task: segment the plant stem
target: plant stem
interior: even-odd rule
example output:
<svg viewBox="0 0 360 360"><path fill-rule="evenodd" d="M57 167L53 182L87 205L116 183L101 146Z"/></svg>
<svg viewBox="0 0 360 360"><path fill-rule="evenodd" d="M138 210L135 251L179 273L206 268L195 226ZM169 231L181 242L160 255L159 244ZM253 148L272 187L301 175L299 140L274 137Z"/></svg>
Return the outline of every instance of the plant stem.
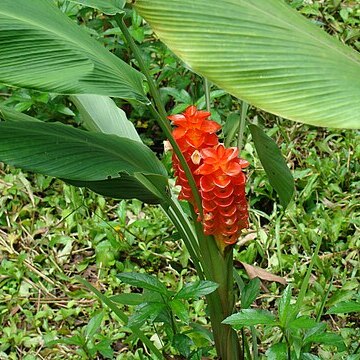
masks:
<svg viewBox="0 0 360 360"><path fill-rule="evenodd" d="M243 135L245 127L247 113L249 105L244 101L242 101L241 111L240 122L238 137L238 142L237 146L239 150L239 154L240 153L242 148L243 142Z"/></svg>
<svg viewBox="0 0 360 360"><path fill-rule="evenodd" d="M195 202L199 210L201 217L203 214L201 199L193 176L189 167L181 151L171 133L171 127L167 118L166 112L161 100L159 92L142 57L142 55L139 49L136 45L124 22L122 17L120 14L116 14L114 18L121 30L138 63L140 70L144 75L148 83L150 93L156 105L156 110L153 104L149 104L150 111L151 111L162 130L169 141L175 153L178 158L185 173L193 194Z"/></svg>
<svg viewBox="0 0 360 360"><path fill-rule="evenodd" d="M204 91L205 93L206 109L209 113L211 108L210 91L210 85L206 77L204 77Z"/></svg>

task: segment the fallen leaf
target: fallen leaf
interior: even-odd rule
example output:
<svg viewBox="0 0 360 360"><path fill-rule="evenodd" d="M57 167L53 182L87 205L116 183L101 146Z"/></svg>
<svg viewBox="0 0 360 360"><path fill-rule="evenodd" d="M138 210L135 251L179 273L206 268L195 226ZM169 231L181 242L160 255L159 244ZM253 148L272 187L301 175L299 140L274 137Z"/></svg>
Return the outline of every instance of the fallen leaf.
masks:
<svg viewBox="0 0 360 360"><path fill-rule="evenodd" d="M242 266L243 266L249 277L251 279L258 277L259 279L268 281L277 282L281 284L286 285L287 284L286 280L282 277L273 274L265 270L255 266L253 266L243 262L240 262Z"/></svg>

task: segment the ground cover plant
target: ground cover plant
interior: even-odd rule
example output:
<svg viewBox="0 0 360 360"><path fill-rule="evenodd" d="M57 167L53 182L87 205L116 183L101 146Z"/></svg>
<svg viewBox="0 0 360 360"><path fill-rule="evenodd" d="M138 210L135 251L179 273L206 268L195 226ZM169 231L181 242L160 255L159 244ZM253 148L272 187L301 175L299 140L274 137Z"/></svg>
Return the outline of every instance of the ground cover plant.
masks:
<svg viewBox="0 0 360 360"><path fill-rule="evenodd" d="M146 1L138 1L135 6L154 28L157 34L127 5L124 21L137 44L132 43L118 12L119 2L83 1L54 2L72 21L77 20L84 29L107 48L141 70L148 69L148 85L158 113L148 103L141 87L141 74L110 58L83 34L79 37L83 54L75 56L74 47L58 43L47 76L43 75L44 58L33 61L33 52L23 59L29 67L12 64L12 71L0 73L5 84L2 89L1 115L6 121L1 123L0 146L10 139L0 151L3 161L66 179L67 184L50 177L23 172L10 166L1 165L1 321L0 354L2 358L65 358L153 358L174 357L198 359L202 357L296 359L359 359L359 287L358 283L359 247L358 193L359 181L359 133L355 130L324 129L292 123L258 109L229 95L221 87L237 95L230 82L217 82L214 59L213 67L203 68L187 53L181 50L181 38L167 38L165 26L159 30ZM194 104L199 108L211 107L211 117L223 127L218 139L228 147L235 144L241 149L241 156L249 162L247 190L250 225L234 247L232 237L199 253L217 257L212 263L199 259L179 217L193 219L197 236L204 237L200 223L195 220L206 203L190 198L197 214L184 204L180 207L160 201L168 217L159 207L148 205L168 196L162 177L173 177L170 153L163 154L161 141L170 136L168 125L154 121L169 114L179 114ZM86 169L86 179L73 176L82 170L80 160L57 173L57 154L50 165L46 158L25 157L27 141L36 152L35 143L29 142L29 129L49 129L48 151L59 134L77 137L69 126L52 125L53 120L90 130L80 140L105 147L104 138L123 156L120 168L111 157L94 169ZM358 89L355 76L345 89L346 75L334 79L338 93L325 91L329 98L318 97L319 103L307 103L305 113L289 99L287 104L292 110L270 108L275 100L262 94L258 101L245 85L243 98L280 115L319 125L354 127L358 124ZM358 50L359 5L353 2L294 2L289 4L344 42ZM11 60L21 39L5 31L16 19L10 0L0 6L3 53ZM59 49L68 51L62 76L47 77L62 60ZM296 192L292 202L292 181L275 144L279 146L295 178ZM77 83L72 67L79 72L93 70L93 76ZM107 97L80 95L88 92L124 98L116 101L125 114ZM118 133L130 140L119 143L100 134ZM156 38L158 34L185 61L186 66ZM211 85L185 67L189 66L221 86ZM94 193L86 188L114 197L142 199L116 201ZM162 158L162 164L141 144L140 139ZM44 10L33 17L34 23L44 21ZM35 31L26 33L29 41L38 41ZM344 59L342 71L349 76L352 72ZM276 155L275 166L270 166L269 150ZM179 11L175 1L172 8L162 7L163 11ZM209 168L201 174L190 168L194 175L208 176ZM329 110L330 99L341 99ZM101 182L97 176L100 171L108 176ZM331 66L324 59L323 68L331 72ZM39 88L48 92L24 89L20 86ZM233 313L232 301L237 312L220 324L225 317ZM232 258L236 286L232 285ZM356 59L356 52L348 52L348 58ZM260 128L265 126L274 143ZM47 26L57 31L56 26L48 20ZM206 244L215 245L214 239L207 238ZM7 46L12 35L15 47ZM49 1L39 1L40 10ZM54 6L52 16L61 16ZM138 127L139 136L127 118ZM56 93L73 93L70 98ZM218 298L224 300L221 305L214 305ZM23 3L31 15L31 5ZM67 157L66 146L60 154ZM118 170L127 172L118 178ZM179 175L182 163L174 172ZM181 118L172 116L174 124ZM237 335L243 341L237 346ZM159 97L153 94L160 87ZM243 128L246 119L251 125ZM182 191L189 185L184 181ZM39 74L35 81L32 72Z"/></svg>

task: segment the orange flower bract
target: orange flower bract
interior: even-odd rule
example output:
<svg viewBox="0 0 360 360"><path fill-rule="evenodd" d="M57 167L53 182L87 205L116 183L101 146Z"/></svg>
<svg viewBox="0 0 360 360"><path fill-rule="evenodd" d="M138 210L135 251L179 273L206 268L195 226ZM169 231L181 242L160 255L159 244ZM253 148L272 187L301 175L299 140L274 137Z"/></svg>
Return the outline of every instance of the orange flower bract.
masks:
<svg viewBox="0 0 360 360"><path fill-rule="evenodd" d="M246 177L241 170L250 164L238 157L238 149L233 147L227 148L220 144L216 133L221 127L217 122L208 119L211 113L205 111L197 110L195 106L189 106L183 114L173 115L168 117L176 127L173 131L173 135L183 154L193 175L201 197L203 210L203 217L198 219L203 225L205 234L214 236L217 241L224 244L232 244L236 242L242 229L248 227L248 217L247 204L245 196L245 187ZM175 154L173 154L173 165L177 179L175 183L181 186L179 198L186 200L195 206L192 193L186 177ZM196 206L194 210L198 213Z"/></svg>

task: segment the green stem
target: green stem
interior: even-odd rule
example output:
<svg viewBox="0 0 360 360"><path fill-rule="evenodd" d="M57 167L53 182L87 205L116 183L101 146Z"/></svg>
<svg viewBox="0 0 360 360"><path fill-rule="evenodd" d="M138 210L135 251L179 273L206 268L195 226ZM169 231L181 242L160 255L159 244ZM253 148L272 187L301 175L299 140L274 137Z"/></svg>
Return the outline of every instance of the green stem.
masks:
<svg viewBox="0 0 360 360"><path fill-rule="evenodd" d="M204 77L204 89L205 93L206 109L209 113L211 108L210 91L210 85L206 77Z"/></svg>
<svg viewBox="0 0 360 360"><path fill-rule="evenodd" d="M241 113L239 130L238 137L238 144L237 146L239 150L239 154L240 153L242 148L243 142L243 137L245 126L247 113L249 105L244 101L242 101Z"/></svg>
<svg viewBox="0 0 360 360"><path fill-rule="evenodd" d="M150 93L155 103L157 111L151 103L149 106L151 111L162 130L169 141L175 153L178 158L185 173L193 194L195 202L199 210L201 216L203 215L202 204L199 192L196 185L194 178L188 165L178 145L172 135L170 126L165 109L162 103L160 95L156 85L152 78L148 69L142 57L142 55L135 43L125 24L121 15L117 13L114 17L137 61L141 71L144 75L148 83Z"/></svg>
<svg viewBox="0 0 360 360"><path fill-rule="evenodd" d="M213 281L219 284L219 288L213 293L207 296L210 317L216 349L219 356L223 360L236 360L243 359L243 353L240 346L240 342L236 332L228 325L222 324L222 321L233 313L234 307L233 282L233 252L231 246L226 247L224 253L219 249L213 236L206 236L203 232L202 225L196 221L195 229L199 239L199 243L202 255L203 267L207 280ZM196 215L192 209L194 217Z"/></svg>

